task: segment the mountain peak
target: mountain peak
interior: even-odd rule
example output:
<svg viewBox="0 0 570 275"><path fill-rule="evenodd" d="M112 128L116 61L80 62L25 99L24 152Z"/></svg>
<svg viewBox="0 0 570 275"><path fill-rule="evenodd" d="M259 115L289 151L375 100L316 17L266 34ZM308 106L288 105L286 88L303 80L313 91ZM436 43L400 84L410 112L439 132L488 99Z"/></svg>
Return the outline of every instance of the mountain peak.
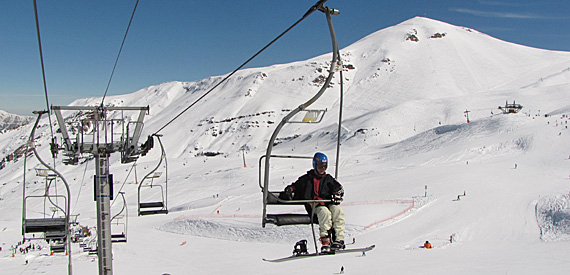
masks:
<svg viewBox="0 0 570 275"><path fill-rule="evenodd" d="M33 117L29 116L23 116L9 113L3 110L0 110L0 131L13 129L27 124L32 121Z"/></svg>

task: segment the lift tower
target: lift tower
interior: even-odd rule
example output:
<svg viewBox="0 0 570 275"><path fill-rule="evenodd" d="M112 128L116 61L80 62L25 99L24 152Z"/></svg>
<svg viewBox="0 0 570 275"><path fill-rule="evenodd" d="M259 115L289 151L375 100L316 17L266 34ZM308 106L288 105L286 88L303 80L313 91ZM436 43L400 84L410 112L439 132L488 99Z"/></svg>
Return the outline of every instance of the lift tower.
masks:
<svg viewBox="0 0 570 275"><path fill-rule="evenodd" d="M112 246L110 200L113 200L112 176L109 172L109 158L112 153L121 152L121 163L127 163L135 161L139 155L147 153L150 147L147 142L139 147L138 142L142 131L145 114L149 112L149 107L115 107L93 106L51 106L55 114L62 134L63 148L59 148L67 158L63 163L73 165L78 163L79 155L84 154L92 154L96 162L96 168L94 180L94 197L97 207L98 259L99 275L112 275ZM68 113L68 121L63 118L62 111L70 111L76 113ZM129 112L138 112L138 116L128 116ZM75 136L70 138L68 127Z"/></svg>

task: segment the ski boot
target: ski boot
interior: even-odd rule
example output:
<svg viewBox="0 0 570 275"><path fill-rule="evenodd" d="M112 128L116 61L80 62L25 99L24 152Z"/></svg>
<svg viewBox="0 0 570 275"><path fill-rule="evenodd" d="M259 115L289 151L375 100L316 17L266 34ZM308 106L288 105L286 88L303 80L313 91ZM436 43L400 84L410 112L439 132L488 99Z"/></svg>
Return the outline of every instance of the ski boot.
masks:
<svg viewBox="0 0 570 275"><path fill-rule="evenodd" d="M330 238L328 237L320 237L321 245L321 253L329 253L331 252L330 245Z"/></svg>
<svg viewBox="0 0 570 275"><path fill-rule="evenodd" d="M338 250L345 249L345 247L344 240L336 240L338 241L334 241L330 247L330 249L334 251Z"/></svg>
<svg viewBox="0 0 570 275"><path fill-rule="evenodd" d="M308 254L307 247L307 240L301 240L296 243L294 247L293 255L297 256L302 255Z"/></svg>

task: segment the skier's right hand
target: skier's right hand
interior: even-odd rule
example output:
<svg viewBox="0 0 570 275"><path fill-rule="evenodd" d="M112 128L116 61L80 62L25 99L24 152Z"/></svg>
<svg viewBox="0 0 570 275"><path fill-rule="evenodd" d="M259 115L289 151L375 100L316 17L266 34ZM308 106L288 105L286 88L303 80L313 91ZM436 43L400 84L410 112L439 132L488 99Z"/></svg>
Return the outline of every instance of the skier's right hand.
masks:
<svg viewBox="0 0 570 275"><path fill-rule="evenodd" d="M293 198L293 187L291 186L287 186L285 189L285 199L290 200L294 199Z"/></svg>

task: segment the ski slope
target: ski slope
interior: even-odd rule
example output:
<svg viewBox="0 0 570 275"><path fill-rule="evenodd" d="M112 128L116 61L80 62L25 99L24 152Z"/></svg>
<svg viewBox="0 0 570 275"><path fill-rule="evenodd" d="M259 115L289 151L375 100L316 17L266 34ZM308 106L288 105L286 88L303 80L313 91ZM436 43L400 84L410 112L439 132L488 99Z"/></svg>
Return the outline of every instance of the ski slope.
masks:
<svg viewBox="0 0 570 275"><path fill-rule="evenodd" d="M570 170L570 133L566 127L570 108L567 100L570 89L570 53L541 50L501 41L474 30L420 17L416 17L395 26L381 30L341 50L344 64L355 67L345 71L345 108L340 159L334 160L339 85L337 76L333 85L315 105L329 110L322 123L314 126L288 125L273 153L312 155L316 150L326 153L331 161L328 173L334 173L334 163L339 162L339 181L343 184L346 194L342 205L346 213L347 242L359 247L375 244L376 248L365 255L349 254L298 260L286 263L267 263L261 259L289 256L296 241L307 238L312 251L310 226L261 227L262 196L258 184L258 161L277 122L290 110L307 99L320 88L312 81L322 74L330 54L309 60L241 71L215 93L163 131L168 161L169 215L136 217L138 180L158 162L161 150L155 148L136 163L137 177L130 173L132 166L120 164L118 155L110 158L116 193L119 188L126 193L128 208L128 243L113 245L113 270L117 274L338 274L343 266L346 274L564 274L570 269ZM47 249L12 255L9 247L21 241L22 185L23 158L8 163L0 172L0 270L2 274L66 274L68 257L58 254L50 256ZM118 106L151 106L145 124L145 135L157 130L223 77L216 76L196 82L172 82L155 85L127 95L110 97L106 103ZM94 163L88 160L77 166L64 166L59 158L57 166L71 184L71 208L80 223L91 227L96 225L93 185ZM272 189L281 190L310 168L311 162L285 160L273 162L271 183ZM74 274L98 274L96 257L72 245L73 270ZM11 152L25 143L30 126L0 134L2 152ZM38 133L41 154L49 159L49 128L45 118ZM27 179L31 184L27 192L41 193L42 185L33 175L33 168L41 167L35 159L29 159ZM502 114L496 107L515 100L525 107L518 114ZM273 212L303 212L302 207L272 207ZM71 103L78 106L100 102L99 98L87 98ZM435 246L429 250L419 248L427 239ZM205 157L204 152L221 152L217 157ZM111 208L117 212L121 207L117 201ZM446 34L440 38L431 38L435 33ZM468 124L463 114L470 109ZM412 35L418 38L417 42L406 39ZM241 157L245 151L246 167Z"/></svg>

